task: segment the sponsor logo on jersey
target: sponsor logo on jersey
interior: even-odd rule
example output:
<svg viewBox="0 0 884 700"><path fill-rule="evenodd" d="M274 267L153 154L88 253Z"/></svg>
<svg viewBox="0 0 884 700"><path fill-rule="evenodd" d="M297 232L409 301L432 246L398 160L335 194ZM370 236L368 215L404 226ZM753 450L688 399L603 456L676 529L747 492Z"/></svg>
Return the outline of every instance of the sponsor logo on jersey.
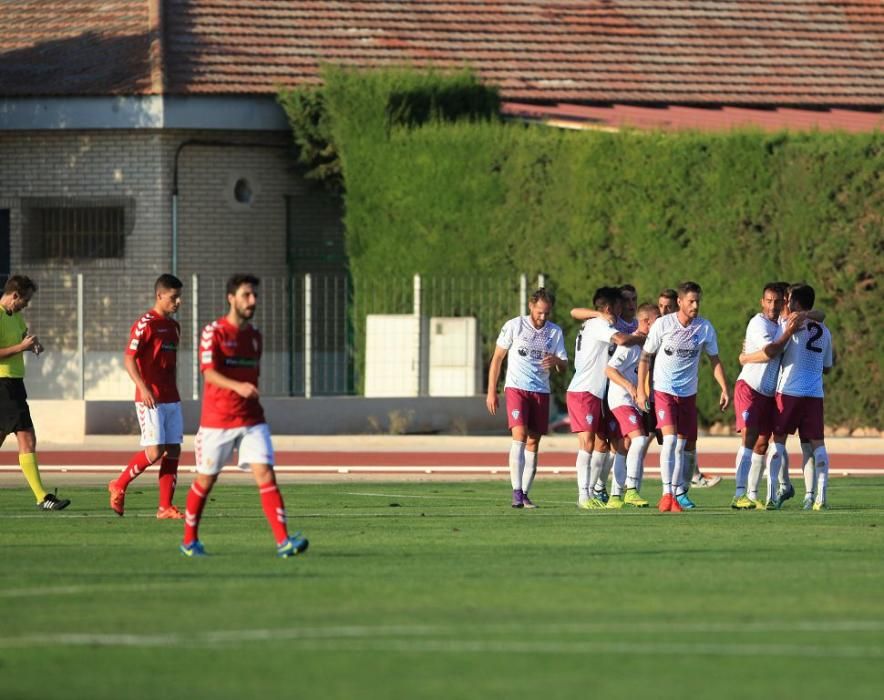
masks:
<svg viewBox="0 0 884 700"><path fill-rule="evenodd" d="M258 366L258 360L254 358L226 357L224 361L225 366L232 367L254 367Z"/></svg>
<svg viewBox="0 0 884 700"><path fill-rule="evenodd" d="M138 348L139 344L139 340L137 338L133 338L135 339L132 339L129 345L129 349L131 350L135 350Z"/></svg>
<svg viewBox="0 0 884 700"><path fill-rule="evenodd" d="M161 344L161 350L166 351L177 352L177 345L173 342L165 342Z"/></svg>
<svg viewBox="0 0 884 700"><path fill-rule="evenodd" d="M664 349L664 353L669 356L672 356L674 352L674 349L670 347L665 347Z"/></svg>

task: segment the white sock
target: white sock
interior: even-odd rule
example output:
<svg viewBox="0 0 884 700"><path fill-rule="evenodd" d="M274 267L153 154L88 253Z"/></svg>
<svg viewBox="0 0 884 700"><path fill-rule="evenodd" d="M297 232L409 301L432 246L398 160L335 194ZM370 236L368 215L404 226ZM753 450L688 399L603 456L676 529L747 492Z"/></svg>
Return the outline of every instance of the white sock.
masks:
<svg viewBox="0 0 884 700"><path fill-rule="evenodd" d="M512 488L514 490L521 490L521 482L522 474L525 462L525 443L516 441L512 441L509 456L509 464Z"/></svg>
<svg viewBox="0 0 884 700"><path fill-rule="evenodd" d="M598 480L594 486L595 490L600 492L605 489L615 460L615 451L612 449L607 452L604 464Z"/></svg>
<svg viewBox="0 0 884 700"><path fill-rule="evenodd" d="M638 490L641 478L642 464L645 445L649 440L648 436L638 436L632 439L626 458L626 488Z"/></svg>
<svg viewBox="0 0 884 700"><path fill-rule="evenodd" d="M607 456L606 452L593 451L590 460L590 474L589 483L596 489L602 472L604 468Z"/></svg>
<svg viewBox="0 0 884 700"><path fill-rule="evenodd" d="M815 468L812 445L807 442L801 442L801 446L803 458L802 463L802 471L804 476L805 490L805 497L809 496L813 497L815 493L816 481L816 475Z"/></svg>
<svg viewBox="0 0 884 700"><path fill-rule="evenodd" d="M735 474L736 487L735 490L735 498L738 498L746 494L748 475L751 467L753 451L741 445L736 455Z"/></svg>
<svg viewBox="0 0 884 700"><path fill-rule="evenodd" d="M589 498L589 482L590 460L591 453L584 450L579 450L577 454L576 466L578 486L578 496L580 500Z"/></svg>
<svg viewBox="0 0 884 700"><path fill-rule="evenodd" d="M758 500L758 490L764 469L766 455L758 454L753 452L751 458L749 474L747 482L747 487L748 497L753 500Z"/></svg>
<svg viewBox="0 0 884 700"><path fill-rule="evenodd" d="M660 466L662 485L662 491L663 495L672 493L673 472L675 459L676 435L663 435L663 443L660 452Z"/></svg>
<svg viewBox="0 0 884 700"><path fill-rule="evenodd" d="M672 477L672 484L673 494L677 496L686 493L688 489L686 485L690 483L690 478L685 481L685 449L686 440L683 438L677 438L674 456L674 463Z"/></svg>
<svg viewBox="0 0 884 700"><path fill-rule="evenodd" d="M778 443L773 443L773 450L768 451L767 467L768 471L767 480L767 490L766 499L768 503L776 498L779 483L779 474L782 464L785 451L785 445Z"/></svg>
<svg viewBox="0 0 884 700"><path fill-rule="evenodd" d="M622 496L625 488L626 478L626 455L615 453L613 461L613 468L612 495L618 496Z"/></svg>
<svg viewBox="0 0 884 700"><path fill-rule="evenodd" d="M829 460L826 448L824 445L814 449L813 455L817 477L816 503L825 504L827 497L827 487L829 468Z"/></svg>
<svg viewBox="0 0 884 700"><path fill-rule="evenodd" d="M782 454L783 459L779 476L779 484L785 487L791 484L789 474L789 454L784 445L783 456Z"/></svg>
<svg viewBox="0 0 884 700"><path fill-rule="evenodd" d="M524 468L522 474L522 491L527 494L532 485L536 474L538 453L526 450L524 456Z"/></svg>
<svg viewBox="0 0 884 700"><path fill-rule="evenodd" d="M685 484L689 487L694 477L698 475L697 458L696 450L690 450L685 449L683 459L684 460L683 477Z"/></svg>

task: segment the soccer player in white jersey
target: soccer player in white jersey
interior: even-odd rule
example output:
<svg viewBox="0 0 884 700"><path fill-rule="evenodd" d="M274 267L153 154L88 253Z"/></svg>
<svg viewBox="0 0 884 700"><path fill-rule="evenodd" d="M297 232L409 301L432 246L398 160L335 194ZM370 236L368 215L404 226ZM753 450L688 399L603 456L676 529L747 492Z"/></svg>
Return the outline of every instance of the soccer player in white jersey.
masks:
<svg viewBox="0 0 884 700"><path fill-rule="evenodd" d="M643 412L636 403L637 387L637 369L641 347L620 345L610 359L605 373L610 381L607 398L608 406L618 422L620 437L616 442L615 448L620 456L626 456L622 463L625 469L619 469L622 460L615 461L612 495L606 507L617 508L626 505L637 507L647 507L648 503L639 493L646 445L649 439L644 423ZM646 336L659 316L658 308L650 303L639 307L637 314L637 332Z"/></svg>
<svg viewBox="0 0 884 700"><path fill-rule="evenodd" d="M718 356L717 336L711 322L699 316L702 289L696 282L683 282L678 289L678 312L660 318L652 327L639 361L638 371L637 404L644 407L647 403L646 384L651 356L655 357L653 380L658 424L663 434L663 444L660 455L660 464L663 492L657 508L662 512L678 512L695 506L687 496L687 482L690 478L683 470L684 447L687 440L696 440L697 434L696 396L698 384L698 371L701 353L706 352L710 359L713 376L721 390L719 401L720 410L724 411L731 401L724 369Z"/></svg>
<svg viewBox="0 0 884 700"><path fill-rule="evenodd" d="M584 321L576 340L575 373L567 391L567 406L572 433L577 433L579 447L576 464L578 487L578 506L583 509L596 509L605 508L605 504L599 497L592 497L590 491L600 479L607 455L606 429L603 424L603 405L607 383L606 367L609 356L609 345L640 345L644 340L644 336L626 334L618 331L614 326L620 291L615 287L601 287L593 295L594 317ZM587 309L576 308L571 311L572 317L579 320L587 318Z"/></svg>
<svg viewBox="0 0 884 700"><path fill-rule="evenodd" d="M780 374L776 389L776 411L774 421L774 449L768 453L768 487L767 500L776 508L781 507L783 499L774 489L784 459L786 436L798 430L801 441L809 441L813 450L813 461L815 470L816 492L806 494L804 509L820 510L827 507L827 489L829 462L824 440L823 375L829 372L834 363L832 337L828 328L821 322L809 320L790 337L782 354ZM790 287L789 306L790 312L810 312L815 301L815 291L810 285L801 284Z"/></svg>
<svg viewBox="0 0 884 700"><path fill-rule="evenodd" d="M756 500L746 494L750 468L754 468L759 475L768 449L776 407L774 398L780 365L780 355L789 339L798 327L800 320L797 315L790 316L788 323L781 326L779 321L784 304L784 289L780 283L772 282L765 285L760 303L761 311L748 322L742 353L753 356L754 360L744 364L735 386L734 399L737 432L742 433L742 441L736 457L735 472L736 487L731 507L740 511L758 507Z"/></svg>
<svg viewBox="0 0 884 700"><path fill-rule="evenodd" d="M507 359L505 396L508 424L512 437L509 459L513 508L536 508L528 495L535 476L540 438L548 431L550 385L549 380L550 370L563 371L567 369L568 361L562 329L549 320L555 298L543 288L539 288L529 299L529 315L517 317L506 322L501 329L489 369L486 406L491 415L495 415L499 406L497 388L503 360Z"/></svg>

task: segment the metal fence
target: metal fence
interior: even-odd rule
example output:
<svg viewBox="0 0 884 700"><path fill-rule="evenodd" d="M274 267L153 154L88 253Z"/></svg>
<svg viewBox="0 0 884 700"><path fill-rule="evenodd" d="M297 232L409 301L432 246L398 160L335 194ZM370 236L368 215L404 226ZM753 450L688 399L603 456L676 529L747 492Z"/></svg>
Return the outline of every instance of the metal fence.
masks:
<svg viewBox="0 0 884 700"><path fill-rule="evenodd" d="M360 280L355 286L346 274L319 273L294 276L262 278L254 322L265 338L260 387L264 396L362 395L368 372L384 369L376 362L366 368L368 316L381 315L415 319L418 333L396 338L397 324L374 325L389 358L390 386L395 386L404 371L426 377L426 367L404 366L398 348L415 347L414 364L427 363L428 318L474 318L482 373L502 322L525 311L529 282L524 275L511 278L392 278ZM46 350L39 358L26 353L28 394L33 399L130 399L134 391L123 365L123 353L132 324L153 304L154 275L121 275L109 272L33 274L39 290L23 314L31 332L38 335ZM196 275L184 280L183 302L177 317L183 331L178 358L178 385L183 398L199 398L201 388L197 351L201 327L226 313L226 278ZM427 383L423 380L416 393L427 393Z"/></svg>

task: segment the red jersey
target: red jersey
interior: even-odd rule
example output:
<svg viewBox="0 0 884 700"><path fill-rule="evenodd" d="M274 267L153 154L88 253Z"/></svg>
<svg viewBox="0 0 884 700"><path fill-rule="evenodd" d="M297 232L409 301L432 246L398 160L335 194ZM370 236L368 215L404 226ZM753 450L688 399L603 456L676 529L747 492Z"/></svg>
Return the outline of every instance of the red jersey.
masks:
<svg viewBox="0 0 884 700"><path fill-rule="evenodd" d="M139 372L158 403L171 403L180 401L176 380L176 364L177 352L180 340L180 327L177 321L165 317L151 309L132 325L125 355L134 356ZM139 390L136 386L135 402L143 401Z"/></svg>
<svg viewBox="0 0 884 700"><path fill-rule="evenodd" d="M241 328L232 325L224 316L203 329L200 345L200 371L214 369L224 376L233 380L258 385L260 359L262 352L262 338L260 332L248 322ZM245 399L233 391L205 381L200 426L215 428L230 428L260 424L266 421L258 398Z"/></svg>

